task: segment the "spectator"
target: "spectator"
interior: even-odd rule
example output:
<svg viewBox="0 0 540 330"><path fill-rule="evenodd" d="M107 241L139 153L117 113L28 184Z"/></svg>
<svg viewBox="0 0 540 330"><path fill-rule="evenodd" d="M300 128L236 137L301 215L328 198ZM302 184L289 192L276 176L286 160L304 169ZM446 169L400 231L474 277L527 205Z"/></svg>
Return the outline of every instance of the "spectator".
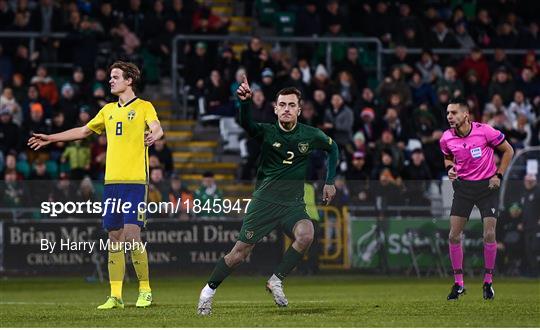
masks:
<svg viewBox="0 0 540 330"><path fill-rule="evenodd" d="M299 68L295 66L291 69L290 73L289 78L284 84L284 86L293 87L297 88L302 94L303 95L308 95L309 87L303 82L302 78L302 74Z"/></svg>
<svg viewBox="0 0 540 330"><path fill-rule="evenodd" d="M440 66L434 62L432 52L429 50L423 50L421 56L420 61L416 62L415 68L421 73L422 77L422 81L426 83L431 84L435 83L438 78L442 77L442 72Z"/></svg>
<svg viewBox="0 0 540 330"><path fill-rule="evenodd" d="M166 143L165 136L156 141L149 149L149 155L154 155L158 157L160 163L163 167L165 176L168 177L173 172L174 168L172 153Z"/></svg>
<svg viewBox="0 0 540 330"><path fill-rule="evenodd" d="M425 43L421 34L415 31L415 29L411 27L408 27L404 29L403 35L398 41L399 43L408 48L421 48L425 46Z"/></svg>
<svg viewBox="0 0 540 330"><path fill-rule="evenodd" d="M349 46L347 49L346 59L337 64L335 72L338 72L340 76L342 71L346 71L352 76L351 79L356 85L357 88L363 88L367 86L367 76L362 66L359 62L358 48L354 46Z"/></svg>
<svg viewBox="0 0 540 330"><path fill-rule="evenodd" d="M507 22L502 22L497 28L495 36L493 40L492 46L499 48L503 48L508 49L517 48L519 40L519 36L517 32L513 29L512 25Z"/></svg>
<svg viewBox="0 0 540 330"><path fill-rule="evenodd" d="M511 122L516 123L518 115L524 115L529 122L534 122L536 118L533 108L528 99L526 99L524 93L520 90L516 90L514 93L514 97L507 110L507 116Z"/></svg>
<svg viewBox="0 0 540 330"><path fill-rule="evenodd" d="M33 170L28 178L29 181L35 181L30 183L26 186L29 188L29 192L31 192L30 201L32 207L37 207L43 202L49 200L50 187L50 183L48 182L52 179L50 175L47 171L45 162L41 159L37 159L34 163Z"/></svg>
<svg viewBox="0 0 540 330"><path fill-rule="evenodd" d="M302 80L304 84L309 85L312 79L312 72L308 62L306 59L303 58L298 60L298 67L300 71L302 76Z"/></svg>
<svg viewBox="0 0 540 330"><path fill-rule="evenodd" d="M212 66L212 60L209 54L207 54L207 47L206 43L202 42L197 42L195 46L195 52L189 56L186 63L185 78L188 85L194 88L202 89L204 84L204 80L209 76L210 70Z"/></svg>
<svg viewBox="0 0 540 330"><path fill-rule="evenodd" d="M7 155L8 152L12 150L15 151L19 150L21 141L20 143L19 138L20 134L19 127L12 121L12 113L8 106L1 104L0 107L0 149L2 153Z"/></svg>
<svg viewBox="0 0 540 330"><path fill-rule="evenodd" d="M391 107L386 110L386 112L382 120L382 129L391 131L397 143L398 147L402 150L404 150L409 138L408 120L401 120L399 113L395 108ZM406 114L402 113L402 117L406 118Z"/></svg>
<svg viewBox="0 0 540 330"><path fill-rule="evenodd" d="M86 76L83 69L80 67L76 67L73 69L72 78L70 84L74 90L74 97L75 101L79 103L88 101L90 97L91 93L91 88L89 84L86 79Z"/></svg>
<svg viewBox="0 0 540 330"><path fill-rule="evenodd" d="M206 114L211 114L223 116L234 116L234 110L230 102L229 97L229 91L227 87L223 81L222 82L221 76L218 70L212 70L210 74L209 84L208 82L204 91L207 108Z"/></svg>
<svg viewBox="0 0 540 330"><path fill-rule="evenodd" d="M464 91L464 95L467 100L472 100L477 104L479 108L483 108L485 103L487 99L487 93L485 87L482 86L477 74L475 70L471 70L465 75Z"/></svg>
<svg viewBox="0 0 540 330"><path fill-rule="evenodd" d="M139 37L133 32L129 28L125 23L118 23L111 31L111 35L119 40L119 44L121 45L121 48L126 56L129 56L134 54L136 50L140 47L141 43Z"/></svg>
<svg viewBox="0 0 540 330"><path fill-rule="evenodd" d="M410 77L413 72L414 61L411 57L407 52L407 48L402 45L398 45L394 48L394 52L391 58L388 59L387 63L388 63L387 67L390 68L399 67L406 78Z"/></svg>
<svg viewBox="0 0 540 330"><path fill-rule="evenodd" d="M384 102L390 101L390 96L395 93L399 94L400 98L404 105L409 106L412 102L412 100L410 88L404 80L402 73L398 66L391 70L390 76L386 77L377 89L377 93Z"/></svg>
<svg viewBox="0 0 540 330"><path fill-rule="evenodd" d="M210 172L205 172L203 175L201 185L194 195L194 200L199 201L202 208L205 204L210 206L211 211L202 210L198 215L204 217L213 217L220 216L222 212L213 212L213 200L221 200L223 197L223 192L217 187L214 176L214 173Z"/></svg>
<svg viewBox="0 0 540 330"><path fill-rule="evenodd" d="M38 66L36 75L31 79L30 83L37 86L40 96L44 98L50 105L55 106L59 100L58 89L53 79L48 74L46 67L42 65Z"/></svg>
<svg viewBox="0 0 540 330"><path fill-rule="evenodd" d="M89 175L91 158L90 157L90 150L89 146L84 143L80 140L78 140L68 144L59 161L62 163L69 161L70 172L72 180L82 180L83 176Z"/></svg>
<svg viewBox="0 0 540 330"><path fill-rule="evenodd" d="M295 30L295 34L299 36L318 36L322 34L322 26L321 19L317 11L317 1L310 0L305 3L303 8L297 14Z"/></svg>
<svg viewBox="0 0 540 330"><path fill-rule="evenodd" d="M458 76L463 79L471 70L474 70L481 84L484 88L488 86L489 80L490 78L488 66L484 58L480 48L473 48L470 54L465 59L461 61L457 68Z"/></svg>
<svg viewBox="0 0 540 330"><path fill-rule="evenodd" d="M27 141L32 135L32 133L37 133L48 134L50 127L46 122L45 123L43 106L39 103L33 103L30 107L30 119L23 124L22 131L23 135L22 136L22 141ZM41 150L37 152L42 152Z"/></svg>
<svg viewBox="0 0 540 330"><path fill-rule="evenodd" d="M10 112L12 116L13 121L19 128L22 124L23 118L22 111L21 107L17 101L14 96L13 89L10 87L5 87L0 97L0 107L6 107Z"/></svg>
<svg viewBox="0 0 540 330"><path fill-rule="evenodd" d="M447 27L445 22L441 19L436 22L429 36L429 46L432 48L456 48L460 46L456 39L454 35Z"/></svg>
<svg viewBox="0 0 540 330"><path fill-rule="evenodd" d="M129 8L125 11L123 16L123 20L128 28L137 36L141 36L149 30L145 30L146 25L145 16L141 9L141 0L129 0Z"/></svg>
<svg viewBox="0 0 540 330"><path fill-rule="evenodd" d="M61 93L61 97L58 103L57 109L61 112L64 116L66 127L71 128L75 127L76 122L78 117L79 107L75 98L75 93L74 89L70 83L66 83L62 86Z"/></svg>
<svg viewBox="0 0 540 330"><path fill-rule="evenodd" d="M354 118L352 110L345 104L342 96L338 93L334 93L331 98L331 103L330 108L326 110L325 114L323 127L327 134L332 137L341 148L351 143L353 130Z"/></svg>
<svg viewBox="0 0 540 330"><path fill-rule="evenodd" d="M103 135L98 136L97 141L94 142L91 147L91 170L92 178L96 180L101 180L104 178L106 158L107 139L105 134L101 134Z"/></svg>
<svg viewBox="0 0 540 330"><path fill-rule="evenodd" d="M97 201L97 198L94 186L90 178L88 177L83 178L78 187L76 193L76 200L80 202L85 202L89 201L93 203ZM83 213L82 217L91 218L95 216L91 213Z"/></svg>
<svg viewBox="0 0 540 330"><path fill-rule="evenodd" d="M6 170L3 176L3 180L5 180L1 183L0 196L0 200L3 207L13 208L14 207L23 207L26 199L26 192L21 182L17 178L17 174L15 170L11 169L10 170ZM7 214L3 214L3 218L7 218Z"/></svg>
<svg viewBox="0 0 540 330"><path fill-rule="evenodd" d="M172 53L171 45L174 38L177 33L177 29L175 21L172 19L168 19L163 23L164 29L157 30L160 32L149 31L150 34L159 33L149 41L154 53L160 57L162 61L168 64L170 60ZM160 1L156 1L156 4L161 2ZM159 20L157 17L154 19ZM158 23L152 23L155 24L160 24Z"/></svg>
<svg viewBox="0 0 540 330"><path fill-rule="evenodd" d="M476 19L472 29L472 35L477 45L482 48L488 48L492 45L493 39L495 36L495 31L492 25L491 18L487 10L482 8L478 10Z"/></svg>
<svg viewBox="0 0 540 330"><path fill-rule="evenodd" d="M328 31L322 37L338 38L346 36L343 30L342 24L343 20L338 19L334 17L330 17L329 20L328 25L322 25L324 26L328 26ZM334 42L330 44L332 59L333 63L338 63L344 60L346 56L347 47L344 42ZM320 44L316 52L316 57L321 63L326 58L327 48L326 44Z"/></svg>
<svg viewBox="0 0 540 330"><path fill-rule="evenodd" d="M181 0L172 0L172 8L168 10L168 14L169 18L174 20L176 26L179 33L189 33L191 29L192 23L192 17L191 8L184 5L185 1Z"/></svg>
<svg viewBox="0 0 540 330"><path fill-rule="evenodd" d="M75 188L70 180L69 176L66 172L62 172L59 174L59 178L54 187L49 199L49 201L54 202L60 202L62 203L73 202L75 194ZM59 217L66 217L66 214L60 214Z"/></svg>
<svg viewBox="0 0 540 330"><path fill-rule="evenodd" d="M375 149L375 157L376 161L375 164L380 168L376 169L376 172L373 178L377 178L382 167L386 167L391 168L393 173L397 176L400 172L404 162L403 152L398 146L393 135L392 131L388 130L384 130L381 135L381 138L377 141ZM387 157L389 154L390 158Z"/></svg>
<svg viewBox="0 0 540 330"><path fill-rule="evenodd" d="M502 48L496 48L494 54L493 59L489 64L489 71L491 72L495 72L500 68L504 67L509 74L513 76L514 75L516 71L513 64L510 61L507 57L505 50Z"/></svg>
<svg viewBox="0 0 540 330"><path fill-rule="evenodd" d="M501 223L496 227L497 232L496 234L498 238L497 247L498 253L497 266L500 273L510 275L515 275L525 268L522 258L524 254L523 245L523 227L522 208L519 203L513 203L510 207L501 214Z"/></svg>
<svg viewBox="0 0 540 330"><path fill-rule="evenodd" d="M164 179L163 170L162 166L157 166L150 169L150 179L149 186L148 199L150 202L154 202L159 203L169 198L166 194L168 191L168 186Z"/></svg>
<svg viewBox="0 0 540 330"><path fill-rule="evenodd" d="M499 94L501 97L505 105L509 105L513 98L513 95L515 90L515 86L513 82L511 77L504 66L497 69L494 75L494 79L489 86L488 93L488 97L492 98L491 97L495 94Z"/></svg>
<svg viewBox="0 0 540 330"><path fill-rule="evenodd" d="M526 67L523 68L517 81L517 89L522 90L527 98L532 100L536 96L540 95L540 83L539 79L534 79L534 74L531 68Z"/></svg>
<svg viewBox="0 0 540 330"><path fill-rule="evenodd" d="M10 26L14 19L14 14L7 0L0 0L0 31L2 31L6 30Z"/></svg>
<svg viewBox="0 0 540 330"><path fill-rule="evenodd" d="M116 25L121 14L113 10L112 2L108 1L103 1L100 5L99 11L96 16L97 21L101 27L101 31L106 31L107 34L111 34L110 33Z"/></svg>
<svg viewBox="0 0 540 330"><path fill-rule="evenodd" d="M403 39L403 34L405 30L409 29L413 30L416 35L421 35L425 29L420 19L412 12L410 3L403 2L399 4L399 14L393 35L399 40Z"/></svg>
<svg viewBox="0 0 540 330"><path fill-rule="evenodd" d="M168 215L171 217L176 217L182 220L189 220L189 213L187 215L188 205L191 205L191 210L193 206L193 193L183 186L180 176L176 173L171 174L170 188L168 194L168 201L173 204L173 210L178 210L180 214L175 214L172 212ZM180 203L180 206L177 204Z"/></svg>
<svg viewBox="0 0 540 330"><path fill-rule="evenodd" d="M192 28L194 33L201 34L226 34L228 30L227 30L230 23L228 19L217 15L213 13L211 8L205 3L199 5L193 15Z"/></svg>
<svg viewBox="0 0 540 330"><path fill-rule="evenodd" d="M262 47L262 43L260 37L252 37L248 45L248 49L243 51L241 57L241 65L246 69L248 78L253 82L260 82L260 75L264 67L269 67L269 60L267 52Z"/></svg>
<svg viewBox="0 0 540 330"><path fill-rule="evenodd" d="M327 95L325 91L321 89L315 89L312 94L313 104L316 114L316 116L320 118L324 118L325 112L328 107L329 107L329 103L327 99Z"/></svg>
<svg viewBox="0 0 540 330"><path fill-rule="evenodd" d="M408 165L403 169L402 176L405 181L406 193L409 205L414 206L423 206L428 207L432 204L430 200L426 195L428 191L430 181L432 177L429 168L426 163L422 149L414 149L411 154L411 159ZM414 216L428 215L432 212L428 211L410 212L407 214Z"/></svg>
<svg viewBox="0 0 540 330"><path fill-rule="evenodd" d="M318 65L317 65L313 79L311 83L311 90L315 90L319 89L324 91L327 96L330 92L330 80L328 72L324 66L324 65L320 64Z"/></svg>
<svg viewBox="0 0 540 330"><path fill-rule="evenodd" d="M531 20L529 23L528 28L520 34L519 48L530 49L540 49L540 39L539 26L537 21Z"/></svg>
<svg viewBox="0 0 540 330"><path fill-rule="evenodd" d="M527 263L526 275L533 277L537 277L539 275L540 267L539 262L540 252L540 188L537 184L537 176L534 174L526 174L523 185L524 187L521 199L521 203L523 206L523 227L525 248L524 246L526 265Z"/></svg>
<svg viewBox="0 0 540 330"><path fill-rule="evenodd" d="M50 134L54 134L62 132L68 129L68 128L65 122L65 115L61 112L57 112L53 114L52 123L50 130ZM56 142L49 145L48 149L50 153L50 159L55 160L53 161L58 161L62 154L64 150L66 143L64 142Z"/></svg>
<svg viewBox="0 0 540 330"><path fill-rule="evenodd" d="M299 120L301 123L314 127L321 127L323 122L323 118L319 116L314 107L313 102L309 101L305 101L303 104L302 109Z"/></svg>
<svg viewBox="0 0 540 330"><path fill-rule="evenodd" d="M373 149L375 146L375 142L379 135L380 130L379 126L375 122L376 117L373 108L367 107L362 109L360 113L360 125L359 130L364 134L369 149Z"/></svg>
<svg viewBox="0 0 540 330"><path fill-rule="evenodd" d="M369 186L369 178L370 174L366 164L365 152L360 151L355 151L352 158L351 166L348 170L346 176L352 202L359 202L363 204L366 204L370 195Z"/></svg>
<svg viewBox="0 0 540 330"><path fill-rule="evenodd" d="M40 97L38 88L34 85L29 85L27 92L27 96L24 101L22 105L23 115L23 123L28 121L32 105L35 104L39 104L44 112L44 116L46 117L50 116L50 107L47 101Z"/></svg>
<svg viewBox="0 0 540 330"><path fill-rule="evenodd" d="M303 8L300 9L297 15L295 27L295 34L299 36L306 36L310 37L319 36L323 34L323 27L321 18L317 10L317 1L311 0L307 1ZM299 57L311 57L315 49L315 48L312 44L302 43L298 45L298 53Z"/></svg>
<svg viewBox="0 0 540 330"><path fill-rule="evenodd" d="M436 103L436 95L432 85L423 81L421 73L417 70L414 70L412 77L409 83L410 88L413 102L413 105L418 105L422 103L427 103L433 105Z"/></svg>
<svg viewBox="0 0 540 330"><path fill-rule="evenodd" d="M356 83L349 71L341 71L338 75L337 81L335 83L333 87L333 91L340 94L348 106L353 106L360 97L358 88Z"/></svg>
<svg viewBox="0 0 540 330"><path fill-rule="evenodd" d="M464 88L463 84L460 79L457 78L457 74L455 68L451 66L446 66L443 77L437 81L436 89L438 90L443 88L447 89L452 97L462 97L464 92Z"/></svg>
<svg viewBox="0 0 540 330"><path fill-rule="evenodd" d="M469 33L468 29L467 31L467 26L465 21L458 21L454 27L456 40L461 48L466 49L471 49L477 46L475 42Z"/></svg>
<svg viewBox="0 0 540 330"><path fill-rule="evenodd" d="M218 60L216 67L221 74L223 81L228 85L230 85L234 79L234 75L238 69L240 64L234 54L232 48L225 46L222 50L221 55Z"/></svg>

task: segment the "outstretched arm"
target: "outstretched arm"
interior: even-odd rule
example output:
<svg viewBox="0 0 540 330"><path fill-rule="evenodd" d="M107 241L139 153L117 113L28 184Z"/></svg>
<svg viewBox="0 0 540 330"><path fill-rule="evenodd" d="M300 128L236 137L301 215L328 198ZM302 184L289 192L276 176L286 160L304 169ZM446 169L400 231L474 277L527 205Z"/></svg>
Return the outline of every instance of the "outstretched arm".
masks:
<svg viewBox="0 0 540 330"><path fill-rule="evenodd" d="M55 134L50 135L33 133L33 136L29 140L27 145L32 149L37 150L51 143L60 142L66 142L70 141L83 139L87 137L94 132L86 126L83 126L75 128Z"/></svg>

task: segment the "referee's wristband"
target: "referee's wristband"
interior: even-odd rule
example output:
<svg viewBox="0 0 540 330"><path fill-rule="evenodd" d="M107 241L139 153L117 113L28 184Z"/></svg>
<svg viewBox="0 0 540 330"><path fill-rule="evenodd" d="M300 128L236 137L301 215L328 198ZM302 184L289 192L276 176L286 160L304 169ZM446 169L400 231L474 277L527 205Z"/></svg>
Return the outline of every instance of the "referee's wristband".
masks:
<svg viewBox="0 0 540 330"><path fill-rule="evenodd" d="M447 172L455 166L453 165L448 165L447 167L446 165L446 170Z"/></svg>
<svg viewBox="0 0 540 330"><path fill-rule="evenodd" d="M496 176L501 180L503 179L503 175L502 174L497 172L495 175Z"/></svg>

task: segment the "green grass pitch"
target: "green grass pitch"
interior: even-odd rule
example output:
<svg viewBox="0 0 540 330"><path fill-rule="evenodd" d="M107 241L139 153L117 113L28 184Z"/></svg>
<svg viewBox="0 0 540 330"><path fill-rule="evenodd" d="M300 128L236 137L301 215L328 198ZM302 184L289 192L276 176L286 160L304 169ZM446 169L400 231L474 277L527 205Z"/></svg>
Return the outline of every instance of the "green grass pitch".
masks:
<svg viewBox="0 0 540 330"><path fill-rule="evenodd" d="M196 315L198 295L206 277L173 277L154 279L151 283L154 295L154 305L146 309L134 308L138 285L133 282L124 284L124 300L127 307L123 310L97 311L96 306L104 302L109 292L108 284L88 284L81 278L40 278L0 279L0 326L5 327L399 327L540 327L540 281L528 279L496 279L494 283L497 298L493 301L483 301L480 278L466 280L467 294L456 302L446 302L446 296L450 290L451 279L419 279L396 277L377 278L356 275L303 277L291 276L285 282L285 291L289 300L289 308L279 308L275 306L271 297L264 289L265 277L232 276L223 283L215 297L213 314L207 318Z"/></svg>

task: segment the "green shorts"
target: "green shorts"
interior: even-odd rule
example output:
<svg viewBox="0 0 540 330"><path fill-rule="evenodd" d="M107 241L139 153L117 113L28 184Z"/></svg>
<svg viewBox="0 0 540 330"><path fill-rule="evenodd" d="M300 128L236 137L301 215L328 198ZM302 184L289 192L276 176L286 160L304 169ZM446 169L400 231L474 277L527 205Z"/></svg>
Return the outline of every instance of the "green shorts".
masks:
<svg viewBox="0 0 540 330"><path fill-rule="evenodd" d="M291 206L285 206L253 198L251 202L243 221L238 240L250 244L255 244L279 225L289 237L293 238L293 229L297 222L304 219L310 219L305 210L305 205Z"/></svg>

